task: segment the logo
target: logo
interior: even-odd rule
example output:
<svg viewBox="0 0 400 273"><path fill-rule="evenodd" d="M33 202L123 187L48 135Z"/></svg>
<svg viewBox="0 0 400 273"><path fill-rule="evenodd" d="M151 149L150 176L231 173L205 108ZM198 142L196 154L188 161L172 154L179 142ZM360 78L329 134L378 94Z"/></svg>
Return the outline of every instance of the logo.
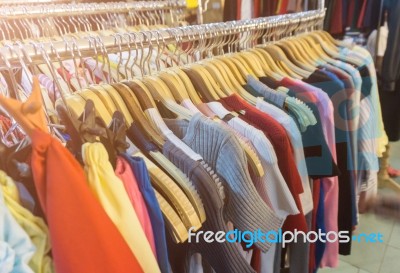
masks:
<svg viewBox="0 0 400 273"><path fill-rule="evenodd" d="M244 243L247 248L248 248L258 242L263 243L281 243L283 248L290 243L304 242L304 243L308 242L313 243L320 241L324 243L329 242L333 243L334 242L346 243L352 241L356 242L379 243L383 243L383 234L379 233L369 233L371 234L362 233L351 236L348 231L344 231L334 232L335 231L324 232L320 229L317 231L310 231L306 233L295 229L294 232L288 231L283 232L282 229L264 232L259 229L255 231L242 231L235 229L227 232L221 231L216 232L210 231L203 231L193 232L195 228L193 227L189 229L188 243L197 243L201 242L212 243L214 242L221 243L227 242L232 243Z"/></svg>

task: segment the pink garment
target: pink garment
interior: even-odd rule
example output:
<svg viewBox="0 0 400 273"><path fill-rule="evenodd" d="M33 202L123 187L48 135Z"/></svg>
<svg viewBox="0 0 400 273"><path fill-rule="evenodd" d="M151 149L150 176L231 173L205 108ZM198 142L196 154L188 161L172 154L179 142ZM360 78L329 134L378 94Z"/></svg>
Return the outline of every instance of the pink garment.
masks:
<svg viewBox="0 0 400 273"><path fill-rule="evenodd" d="M215 118L216 116L214 112L210 109L206 103L201 103L196 106L205 116L212 118ZM183 106L185 106L184 104Z"/></svg>
<svg viewBox="0 0 400 273"><path fill-rule="evenodd" d="M128 162L122 157L117 158L115 174L123 183L130 200L135 211L141 224L145 234L148 240L154 255L156 255L156 250L154 238L153 234L153 230L147 208L144 200L142 195L140 191L136 180L132 170Z"/></svg>
<svg viewBox="0 0 400 273"><path fill-rule="evenodd" d="M57 85L54 84L54 81L44 74L39 74L38 77L40 84L44 87L45 87L48 92L50 98L53 103L54 105L56 101L56 100L61 97L61 94L57 86Z"/></svg>
<svg viewBox="0 0 400 273"><path fill-rule="evenodd" d="M299 80L293 80L289 78L284 78L281 83L286 87L293 86L298 86L297 92L304 92L303 101L315 102L319 112L321 121L323 121L322 127L324 136L332 155L334 162L337 163L335 130L334 115L334 108L332 102L327 94L320 89ZM333 177L321 178L321 182L325 193L324 207L325 223L326 230L327 232L331 231L338 232L338 218L339 186L338 177ZM339 260L339 241L334 242L326 242L324 254L321 263L321 267L337 267Z"/></svg>
<svg viewBox="0 0 400 273"><path fill-rule="evenodd" d="M76 80L76 84L79 86L71 86L77 90L88 87L90 84L94 84L88 69L84 67L84 64L81 64L80 61L76 60L65 60L63 61L62 62L62 67L57 68L57 71L61 77L63 77L65 81L71 84L73 79Z"/></svg>

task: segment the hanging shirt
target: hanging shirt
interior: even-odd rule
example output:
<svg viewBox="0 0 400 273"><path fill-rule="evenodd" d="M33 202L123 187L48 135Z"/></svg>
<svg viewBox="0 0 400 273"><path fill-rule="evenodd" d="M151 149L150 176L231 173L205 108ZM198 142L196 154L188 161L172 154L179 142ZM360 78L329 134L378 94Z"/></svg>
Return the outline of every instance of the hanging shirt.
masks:
<svg viewBox="0 0 400 273"><path fill-rule="evenodd" d="M143 159L139 157L133 157L126 154L121 154L129 163L132 169L134 175L138 184L139 189L141 193L146 204L152 226L154 238L155 242L158 262L162 273L170 272L170 269L168 257L168 252L166 242L165 225L161 210L155 194L154 190L151 185L150 180L149 174L145 163Z"/></svg>
<svg viewBox="0 0 400 273"><path fill-rule="evenodd" d="M156 256L156 249L153 235L153 231L147 208L144 201L141 193L138 187L138 185L131 168L129 164L126 160L121 157L117 158L115 173L117 177L121 180L128 195L131 203L137 215L147 239L149 242L153 252Z"/></svg>
<svg viewBox="0 0 400 273"><path fill-rule="evenodd" d="M294 151L294 156L299 173L301 178L304 191L301 195L301 199L304 213L307 214L312 211L313 207L312 202L312 196L309 181L308 173L305 161L304 151L302 142L301 135L293 119L289 116L283 111L276 107L272 105L267 103L261 99L258 99L257 102L256 107L265 113L276 119L285 129L290 139L292 147Z"/></svg>
<svg viewBox="0 0 400 273"><path fill-rule="evenodd" d="M383 125L383 121L380 100L378 90L378 84L377 75L374 63L372 57L367 50L359 46L355 46L352 51L345 48L341 48L341 54L345 55L347 54L358 59L366 65L367 65L371 79L372 84L371 91L371 95L372 107L371 111L373 111L372 116L376 117L377 124L372 127L376 127L377 156L381 157L383 153L386 149L386 145L388 144L388 139Z"/></svg>
<svg viewBox="0 0 400 273"><path fill-rule="evenodd" d="M253 126L263 131L263 132L271 142L278 158L278 165L285 180L288 185L293 197L300 212L298 215L291 215L287 217L282 230L292 230L296 229L306 231L307 228L300 199L300 195L303 191L302 183L294 161L293 152L290 142L286 133L280 124L271 117L252 106L236 95L232 95L221 99L220 101L228 110L230 109L237 112L244 111L244 114L239 116L242 119Z"/></svg>
<svg viewBox="0 0 400 273"><path fill-rule="evenodd" d="M259 130L237 117L233 117L226 122L232 128L249 139L256 148L261 160L265 173L263 177L257 179L253 177L254 183L260 195L263 199L275 212L279 216L283 219L292 214L294 215L299 213L298 209L291 193L278 167L278 161L273 147L270 141L266 137L261 130ZM221 119L225 119L230 113L218 102L211 102L207 104Z"/></svg>
<svg viewBox="0 0 400 273"><path fill-rule="evenodd" d="M85 143L82 147L82 156L85 166L85 172L87 176L89 186L94 194L102 205L107 214L121 233L143 269L146 272L160 272L157 262L137 216L122 183L115 174L108 157L107 151L102 143Z"/></svg>
<svg viewBox="0 0 400 273"><path fill-rule="evenodd" d="M163 153L169 159L190 178L193 182L203 201L205 207L207 218L201 229L203 232L211 231L215 232L222 231L228 232L229 230L225 222L224 215L224 201L220 193L219 179L211 168L203 161L194 161L168 140L163 147ZM201 254L203 259L207 261L216 272L254 272L250 265L244 259L239 250L234 244L227 242L221 243L215 242L209 243L202 240L198 243L193 243L192 248Z"/></svg>
<svg viewBox="0 0 400 273"><path fill-rule="evenodd" d="M316 125L317 121L312 111L301 101L293 98L282 92L278 92L270 88L257 79L252 76L247 76L248 80L247 84L243 88L249 93L256 97L262 96L264 100L274 105L283 110L286 110L293 118L297 123L299 127L301 132L306 131L308 126Z"/></svg>
<svg viewBox="0 0 400 273"><path fill-rule="evenodd" d="M115 272L126 273L126 268L130 268L136 272L144 272L121 235L87 185L83 169L68 150L59 142L48 134L37 130L32 134L32 155L31 164L34 180L41 205L45 214L49 228L52 247L52 253L57 273L82 273L93 272L104 273ZM84 247L76 248L83 243Z"/></svg>
<svg viewBox="0 0 400 273"><path fill-rule="evenodd" d="M263 77L259 79L271 88L276 88L279 86L283 86L289 88L287 95L297 98L307 105L312 111L317 121L315 125L307 127L306 131L302 132L302 137L308 173L311 178L332 177L337 176L339 172L332 154L330 147L327 142L328 138L324 133L326 124L330 122L330 116L325 114L325 109L329 109L329 104L323 104L317 97L317 95L312 92L307 92L307 87L300 81L292 81L289 79L279 82L267 77Z"/></svg>
<svg viewBox="0 0 400 273"><path fill-rule="evenodd" d="M317 69L309 78L303 80L310 84L321 89L328 94L333 102L335 114L335 131L337 158L338 166L341 173L339 177L339 198L338 221L338 230L345 230L351 233L357 221L357 211L355 193L355 183L356 179L355 174L355 161L357 148L356 143L356 138L354 129L358 123L357 118L354 120L348 117L352 117L349 102L353 97L355 93L348 93L352 91L345 89L344 84L336 76L331 73L327 73ZM340 253L344 254L349 252L351 247L351 242L339 244Z"/></svg>
<svg viewBox="0 0 400 273"><path fill-rule="evenodd" d="M169 127L179 137L196 152L200 153L204 159L217 173L222 178L226 181L228 191L229 201L226 209L227 219L231 220L235 227L242 231L247 230L254 231L259 228L262 230L278 230L281 225L282 221L264 202L260 197L254 186L247 168L247 161L243 150L234 135L220 127L218 124L200 114L195 114L188 124L178 120L166 120ZM255 242L256 246L264 251L268 250L271 244L270 242Z"/></svg>
<svg viewBox="0 0 400 273"><path fill-rule="evenodd" d="M237 132L247 137L252 143L260 156L262 166L266 173L261 177L251 176L258 192L262 198L274 211L277 215L284 219L289 215L295 215L299 213L297 206L291 193L279 169L276 155L272 145L263 132L259 130L237 117L226 119L230 114L219 102L211 102L207 104L221 119L226 120L227 124ZM261 265L265 267L263 273L272 272L273 263L276 246L274 243L266 253L261 253L257 250L253 250L252 257L252 267L260 272Z"/></svg>
<svg viewBox="0 0 400 273"><path fill-rule="evenodd" d="M292 94L297 96L307 103L311 107L316 107L318 119L323 132L323 135L328 146L332 162L336 168L337 157L336 156L336 143L334 125L334 112L332 103L326 93L325 93L320 89L296 80L292 80L288 78L284 78L281 82L284 86L291 89L290 93L294 91ZM321 185L325 196L324 203L319 205L324 207L324 213L326 217L324 217L325 225L328 231L338 232L338 223L337 219L338 215L338 189L339 191L338 179L335 175L331 177L321 177ZM332 253L333 267L338 261L338 242L327 242L328 246L325 247L330 249ZM316 210L321 210L321 207L316 207Z"/></svg>
<svg viewBox="0 0 400 273"><path fill-rule="evenodd" d="M0 192L2 188L5 203L14 218L27 234L34 245L35 249L34 253L29 263L29 267L36 273L49 273L54 272L53 262L49 255L51 248L49 240L48 228L43 219L35 216L21 205L17 186L11 178L7 176L4 172L0 171Z"/></svg>

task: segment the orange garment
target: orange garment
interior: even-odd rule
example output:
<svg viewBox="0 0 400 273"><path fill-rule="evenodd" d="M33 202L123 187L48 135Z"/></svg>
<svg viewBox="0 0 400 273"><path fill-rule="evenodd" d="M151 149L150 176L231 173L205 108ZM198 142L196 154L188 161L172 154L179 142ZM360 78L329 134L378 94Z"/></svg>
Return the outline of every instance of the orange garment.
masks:
<svg viewBox="0 0 400 273"><path fill-rule="evenodd" d="M88 187L83 169L71 154L52 136L37 129L32 135L32 173L40 202L48 223L55 267L57 273L87 273L91 272L102 273L112 273L143 272L135 257L117 229Z"/></svg>

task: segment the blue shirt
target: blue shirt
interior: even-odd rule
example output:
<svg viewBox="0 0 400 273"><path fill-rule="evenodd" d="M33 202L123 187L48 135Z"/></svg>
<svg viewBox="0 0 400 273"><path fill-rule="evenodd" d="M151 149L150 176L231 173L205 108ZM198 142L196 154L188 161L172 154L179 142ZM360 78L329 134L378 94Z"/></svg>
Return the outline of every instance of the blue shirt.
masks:
<svg viewBox="0 0 400 273"><path fill-rule="evenodd" d="M154 238L156 247L156 251L158 263L162 273L168 273L170 268L168 256L168 252L166 240L165 227L164 221L160 207L155 195L154 190L150 182L149 174L145 163L143 159L139 157L134 157L127 154L121 154L129 163L135 176L140 192L141 192L147 207L150 219L152 225Z"/></svg>

